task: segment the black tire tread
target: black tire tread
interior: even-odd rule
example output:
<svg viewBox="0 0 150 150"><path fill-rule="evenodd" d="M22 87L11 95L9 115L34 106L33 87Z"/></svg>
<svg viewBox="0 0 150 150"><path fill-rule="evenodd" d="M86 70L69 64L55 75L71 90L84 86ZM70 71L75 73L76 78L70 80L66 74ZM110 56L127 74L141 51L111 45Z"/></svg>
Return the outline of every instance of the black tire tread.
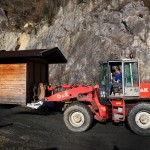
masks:
<svg viewBox="0 0 150 150"><path fill-rule="evenodd" d="M79 102L75 102L71 104L66 108L66 109L64 113L64 121L68 129L74 132L83 132L89 129L91 126L93 122L93 115L91 111L87 105L83 103ZM77 110L79 109L80 111L84 111L85 112L87 116L85 116L89 119L86 121L86 125L81 127L74 127L69 123L68 118L69 113L73 110Z"/></svg>
<svg viewBox="0 0 150 150"><path fill-rule="evenodd" d="M150 129L144 129L140 128L137 124L136 126L135 120L135 116L138 112L144 110L142 111L146 110L150 112L150 103L146 102L140 102L138 103L132 107L129 111L127 119L129 127L130 127L131 131L132 131L137 134L144 136L150 136Z"/></svg>

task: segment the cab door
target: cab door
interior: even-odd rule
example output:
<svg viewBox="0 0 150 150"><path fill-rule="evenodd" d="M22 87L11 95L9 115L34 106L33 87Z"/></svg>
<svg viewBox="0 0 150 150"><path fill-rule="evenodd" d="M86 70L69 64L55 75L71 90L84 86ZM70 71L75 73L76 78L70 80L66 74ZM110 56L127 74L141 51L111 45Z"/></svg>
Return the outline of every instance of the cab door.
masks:
<svg viewBox="0 0 150 150"><path fill-rule="evenodd" d="M108 63L103 63L101 64L100 65L100 82L99 97L101 99L107 99L108 95L109 95L109 80L108 71L109 73L108 67Z"/></svg>
<svg viewBox="0 0 150 150"><path fill-rule="evenodd" d="M124 64L124 96L132 96L134 97L139 96L140 91L139 88L139 73L138 69L139 71L138 62L136 61L131 62L133 61L131 61L127 62L129 61L125 61Z"/></svg>

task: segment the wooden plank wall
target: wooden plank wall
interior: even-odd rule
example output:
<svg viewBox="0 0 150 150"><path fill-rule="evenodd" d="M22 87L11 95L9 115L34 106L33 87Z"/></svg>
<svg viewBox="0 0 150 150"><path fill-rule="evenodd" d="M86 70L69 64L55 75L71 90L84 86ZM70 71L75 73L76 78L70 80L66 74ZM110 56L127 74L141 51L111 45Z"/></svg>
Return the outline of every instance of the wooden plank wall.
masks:
<svg viewBox="0 0 150 150"><path fill-rule="evenodd" d="M26 104L26 64L0 64L0 103L11 104L22 104L22 105Z"/></svg>

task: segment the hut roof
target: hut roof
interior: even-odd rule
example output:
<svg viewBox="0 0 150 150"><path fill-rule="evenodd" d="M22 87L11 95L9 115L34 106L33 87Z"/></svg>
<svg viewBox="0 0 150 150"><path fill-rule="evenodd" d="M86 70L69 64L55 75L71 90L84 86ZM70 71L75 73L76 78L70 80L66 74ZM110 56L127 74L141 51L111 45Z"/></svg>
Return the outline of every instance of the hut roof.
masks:
<svg viewBox="0 0 150 150"><path fill-rule="evenodd" d="M0 61L1 65L3 63L23 63L28 62L26 61L30 58L38 58L48 61L46 62L50 64L61 63L67 63L67 61L63 54L62 53L59 49L58 47L54 47L56 48L48 49L41 49L27 50L13 51L9 51L1 50L0 53Z"/></svg>

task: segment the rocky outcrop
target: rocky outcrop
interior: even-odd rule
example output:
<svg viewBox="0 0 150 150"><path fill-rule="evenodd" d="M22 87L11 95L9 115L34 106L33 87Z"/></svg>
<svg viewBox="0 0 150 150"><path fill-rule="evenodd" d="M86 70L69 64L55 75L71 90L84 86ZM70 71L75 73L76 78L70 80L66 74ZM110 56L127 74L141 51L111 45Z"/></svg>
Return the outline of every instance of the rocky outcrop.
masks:
<svg viewBox="0 0 150 150"><path fill-rule="evenodd" d="M46 23L37 26L32 24L32 28L26 25L31 23L25 23L24 29L21 31L24 33L18 32L13 32L1 31L0 37L1 41L0 49L13 50L46 48L59 47L62 51L67 59L68 59L68 63L64 65L54 65L50 66L50 77L49 75L50 82L55 83L61 82L66 83L77 83L94 84L98 83L99 63L100 60L103 60L119 58L128 58L130 53L132 52L137 60L139 58L142 68L141 80L150 81L150 23L150 12L148 7L145 7L143 1L139 1L127 0L124 1L120 0L113 0L109 1L101 0L70 0L68 4L60 8L57 14L54 18L51 26Z"/></svg>

